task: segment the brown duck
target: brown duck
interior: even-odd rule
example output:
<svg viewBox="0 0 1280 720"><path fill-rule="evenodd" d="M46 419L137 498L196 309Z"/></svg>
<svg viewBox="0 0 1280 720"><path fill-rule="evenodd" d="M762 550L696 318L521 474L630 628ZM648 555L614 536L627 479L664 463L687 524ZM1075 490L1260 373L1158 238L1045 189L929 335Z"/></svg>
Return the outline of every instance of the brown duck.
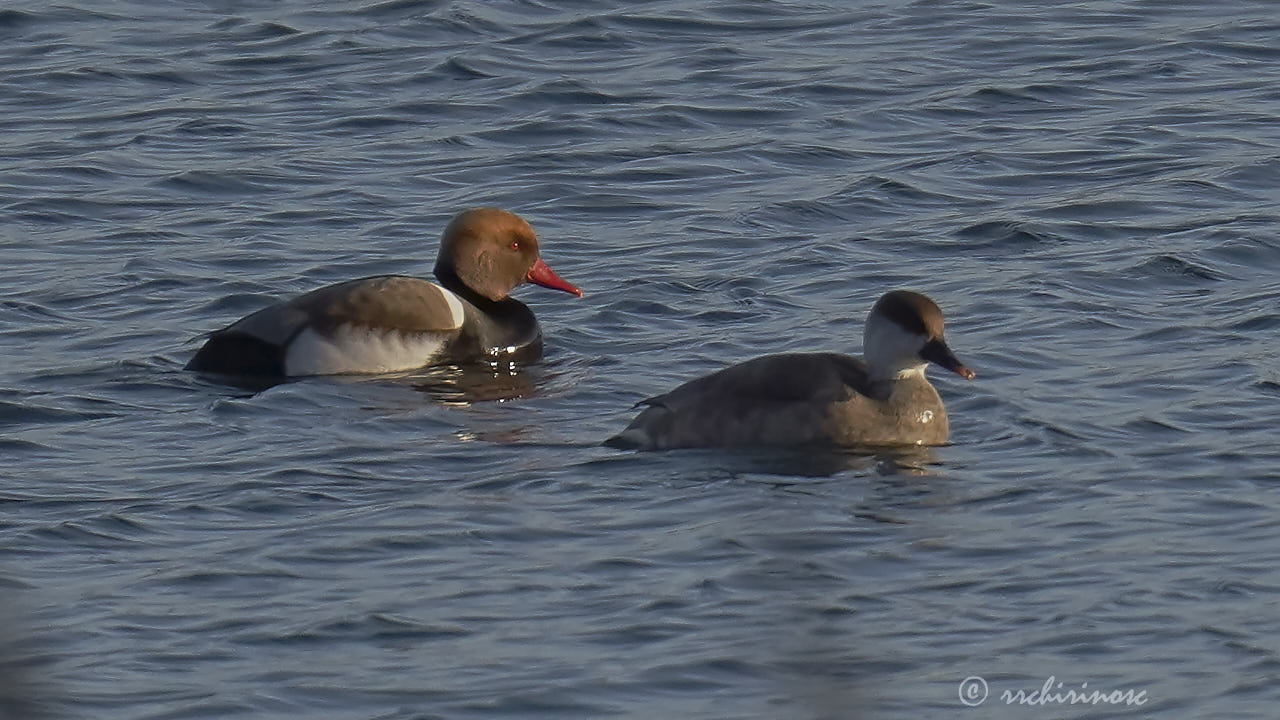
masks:
<svg viewBox="0 0 1280 720"><path fill-rule="evenodd" d="M517 215L497 208L474 208L458 214L445 229L434 271L437 282L400 275L376 276L329 285L263 309L211 334L186 367L191 370L230 375L276 378L343 373L377 373L407 370L435 364L460 363L483 359L532 359L541 355L541 330L531 310L508 294L525 281L582 296L581 290L561 278L540 259L538 238L531 226Z"/></svg>
<svg viewBox="0 0 1280 720"><path fill-rule="evenodd" d="M918 293L898 289L882 296L870 311L864 330L864 359L833 353L782 354L759 357L688 382L667 393L640 402L646 407L624 431L606 443L616 447L658 450L689 447L942 445L948 439L948 417L941 399L923 372L930 361L971 380L976 374L959 362L944 340L942 313L933 301Z"/></svg>

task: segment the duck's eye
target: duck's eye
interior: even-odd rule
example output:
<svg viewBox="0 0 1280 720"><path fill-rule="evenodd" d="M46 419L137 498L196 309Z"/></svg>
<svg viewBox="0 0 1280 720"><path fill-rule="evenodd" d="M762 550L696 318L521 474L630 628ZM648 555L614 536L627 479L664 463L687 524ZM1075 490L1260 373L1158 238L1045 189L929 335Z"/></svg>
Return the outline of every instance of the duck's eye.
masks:
<svg viewBox="0 0 1280 720"><path fill-rule="evenodd" d="M520 247L519 241L511 241L509 244L509 248L514 251L518 251Z"/></svg>

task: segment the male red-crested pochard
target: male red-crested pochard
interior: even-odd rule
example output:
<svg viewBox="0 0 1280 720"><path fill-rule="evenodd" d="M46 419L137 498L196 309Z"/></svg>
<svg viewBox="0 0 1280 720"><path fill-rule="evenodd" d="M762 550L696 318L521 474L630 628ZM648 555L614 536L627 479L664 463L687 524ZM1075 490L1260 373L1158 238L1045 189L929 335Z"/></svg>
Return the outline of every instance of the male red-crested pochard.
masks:
<svg viewBox="0 0 1280 720"><path fill-rule="evenodd" d="M212 334L187 365L190 371L275 378L327 374L396 372L436 364L467 362L484 358L495 360L536 359L541 353L541 331L532 310L508 294L525 281L582 296L580 289L560 278L540 257L537 235L524 218L497 208L474 208L458 214L445 229L434 271L438 284L423 279L396 275L376 276L330 285L264 308Z"/></svg>
<svg viewBox="0 0 1280 720"><path fill-rule="evenodd" d="M924 374L929 361L971 380L976 375L956 359L944 340L942 313L932 300L915 292L896 290L883 295L870 311L864 330L864 359L833 353L796 353L758 357L686 383L665 394L641 401L646 407L623 432L606 442L615 447L657 450L694 447L809 446L839 447L944 444L948 437L948 417L941 399Z"/></svg>

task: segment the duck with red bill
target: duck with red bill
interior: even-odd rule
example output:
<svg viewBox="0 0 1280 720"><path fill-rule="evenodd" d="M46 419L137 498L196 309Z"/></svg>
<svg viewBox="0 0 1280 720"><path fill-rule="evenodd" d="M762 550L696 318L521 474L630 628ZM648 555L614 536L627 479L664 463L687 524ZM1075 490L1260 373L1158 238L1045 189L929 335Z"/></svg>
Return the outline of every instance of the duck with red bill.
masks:
<svg viewBox="0 0 1280 720"><path fill-rule="evenodd" d="M494 208L476 208L459 213L445 228L434 271L437 282L401 275L376 276L330 285L267 307L213 333L188 364L188 369L221 375L278 378L328 374L397 372L432 365L508 359L527 361L541 356L542 332L533 312L509 293L525 281L582 297L582 290L558 276L541 258L538 237L528 222L513 213Z"/></svg>

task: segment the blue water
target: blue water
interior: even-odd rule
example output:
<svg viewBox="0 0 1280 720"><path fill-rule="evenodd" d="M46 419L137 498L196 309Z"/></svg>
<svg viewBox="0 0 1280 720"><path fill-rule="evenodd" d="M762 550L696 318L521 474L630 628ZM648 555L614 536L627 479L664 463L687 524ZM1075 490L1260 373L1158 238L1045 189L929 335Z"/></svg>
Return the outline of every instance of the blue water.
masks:
<svg viewBox="0 0 1280 720"><path fill-rule="evenodd" d="M16 718L684 718L727 719L1275 717L1278 690L1280 329L1280 20L1270 4L1193 2L967 3L500 2L162 3L110 0L89 5L21 3L0 11L0 347L0 603L1 712ZM181 371L203 334L271 302L333 281L379 273L429 274L441 228L458 209L484 203L516 210L540 231L545 259L587 297L522 289L547 333L546 359L509 375L447 369L395 377L306 379L252 395ZM951 412L952 445L909 454L627 453L598 446L632 417L631 404L685 379L763 352L859 349L862 321L874 298L897 286L929 293L948 315L948 342L979 379L934 376ZM1039 690L1051 678L1065 689L1144 692L1142 705L1009 704L1000 694ZM979 675L990 693L977 711L962 704L960 682Z"/></svg>

